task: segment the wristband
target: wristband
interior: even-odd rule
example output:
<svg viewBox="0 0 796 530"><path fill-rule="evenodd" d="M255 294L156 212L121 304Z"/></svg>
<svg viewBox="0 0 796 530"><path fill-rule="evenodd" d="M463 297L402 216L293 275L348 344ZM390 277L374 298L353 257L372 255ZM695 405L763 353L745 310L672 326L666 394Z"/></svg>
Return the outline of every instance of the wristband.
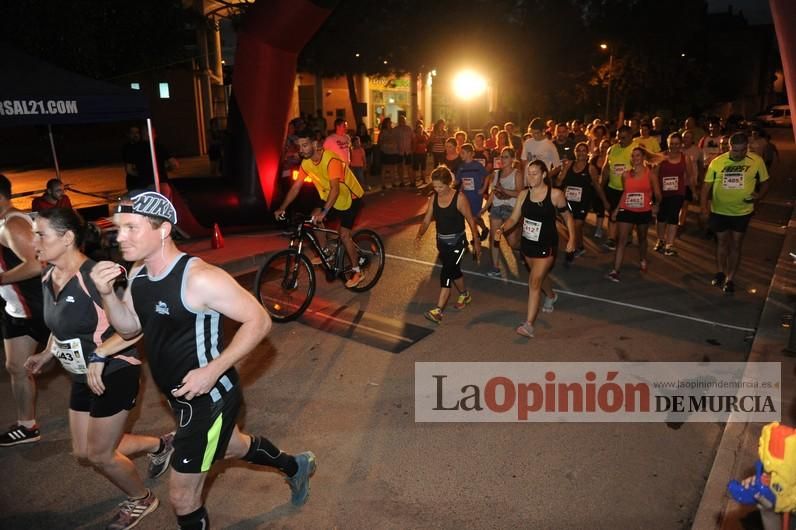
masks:
<svg viewBox="0 0 796 530"><path fill-rule="evenodd" d="M101 356L95 353L91 353L88 359L89 363L106 363L110 361L110 358Z"/></svg>
<svg viewBox="0 0 796 530"><path fill-rule="evenodd" d="M329 208L324 207L321 211L321 212L325 217L329 212Z"/></svg>

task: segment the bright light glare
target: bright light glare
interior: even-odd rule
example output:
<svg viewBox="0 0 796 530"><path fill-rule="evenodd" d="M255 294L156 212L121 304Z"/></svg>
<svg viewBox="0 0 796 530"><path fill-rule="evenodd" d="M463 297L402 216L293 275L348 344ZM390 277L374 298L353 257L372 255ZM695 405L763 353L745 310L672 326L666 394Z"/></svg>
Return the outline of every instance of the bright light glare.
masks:
<svg viewBox="0 0 796 530"><path fill-rule="evenodd" d="M457 96L464 100L470 100L484 93L487 83L484 77L470 70L465 70L456 75L453 81L454 90Z"/></svg>
<svg viewBox="0 0 796 530"><path fill-rule="evenodd" d="M602 50L607 50L608 46L607 44L603 43L602 43L599 45Z"/></svg>

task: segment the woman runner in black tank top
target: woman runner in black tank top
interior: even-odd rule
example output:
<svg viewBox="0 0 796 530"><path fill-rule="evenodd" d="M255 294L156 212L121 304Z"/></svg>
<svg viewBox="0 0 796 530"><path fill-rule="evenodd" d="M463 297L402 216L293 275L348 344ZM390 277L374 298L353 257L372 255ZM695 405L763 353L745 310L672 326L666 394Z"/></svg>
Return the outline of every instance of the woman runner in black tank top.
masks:
<svg viewBox="0 0 796 530"><path fill-rule="evenodd" d="M530 338L534 336L534 323L538 314L542 291L545 295L542 312L552 312L557 298L548 275L553 266L558 242L556 223L556 214L560 213L566 223L568 231L567 252L574 252L574 221L567 204L564 194L561 190L552 188L549 181L547 166L540 160L535 160L528 164L525 184L529 187L521 192L511 217L498 229L498 236L502 236L503 232L512 230L515 226L522 233L521 248L522 253L529 270L529 294L526 318L516 329L516 333Z"/></svg>
<svg viewBox="0 0 796 530"><path fill-rule="evenodd" d="M601 212L608 207L608 202L604 192L599 184L599 169L588 160L589 149L587 142L580 142L575 147L575 162L564 161L562 172L563 177L561 188L564 192L574 217L575 231L574 235L576 250L575 257L579 257L586 253L583 238L583 226L587 215L592 208L593 204L598 204Z"/></svg>
<svg viewBox="0 0 796 530"><path fill-rule="evenodd" d="M72 386L69 404L69 418L73 456L79 460L87 460L130 498L139 518L157 507L158 501L144 483L127 455L120 452L119 447L134 448L135 452L157 453L152 462L160 461L157 467L150 465L151 478L167 470L172 452L170 434L161 438L125 433L126 421L138 395L141 366L140 356L132 345L138 340L123 341L109 324L100 294L90 276L91 269L95 264L79 250L83 241L84 225L72 209L55 208L41 211L34 224L34 245L40 260L49 264L43 276L44 318L52 333L46 349L28 359L24 366L32 373L38 373L55 356L72 376ZM124 507L112 522L114 526L127 517Z"/></svg>
<svg viewBox="0 0 796 530"><path fill-rule="evenodd" d="M433 194L429 199L429 203L416 238L417 246L433 220L436 222L437 236L437 246L442 264L440 280L441 288L437 305L423 315L432 322L441 323L444 309L450 296L451 284L455 287L460 294L453 308L462 309L472 301L469 291L465 288L463 276L460 265L467 248L465 229L465 219L470 227L472 234L478 234L475 219L470 209L469 203L464 195L452 189L453 175L446 166L438 166L431 175ZM477 261L480 254L480 244L475 243L473 249Z"/></svg>

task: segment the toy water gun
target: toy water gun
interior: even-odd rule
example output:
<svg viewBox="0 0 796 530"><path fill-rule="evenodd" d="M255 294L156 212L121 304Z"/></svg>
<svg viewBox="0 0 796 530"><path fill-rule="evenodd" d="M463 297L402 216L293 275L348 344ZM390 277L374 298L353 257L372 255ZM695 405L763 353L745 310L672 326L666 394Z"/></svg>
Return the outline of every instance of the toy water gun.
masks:
<svg viewBox="0 0 796 530"><path fill-rule="evenodd" d="M744 486L737 480L731 481L728 485L728 493L738 502L744 504L757 504L772 509L776 512L787 514L796 510L796 429L781 425L777 422L773 422L763 428L759 441L759 455L760 459L756 464L756 471L754 481L748 486Z"/></svg>

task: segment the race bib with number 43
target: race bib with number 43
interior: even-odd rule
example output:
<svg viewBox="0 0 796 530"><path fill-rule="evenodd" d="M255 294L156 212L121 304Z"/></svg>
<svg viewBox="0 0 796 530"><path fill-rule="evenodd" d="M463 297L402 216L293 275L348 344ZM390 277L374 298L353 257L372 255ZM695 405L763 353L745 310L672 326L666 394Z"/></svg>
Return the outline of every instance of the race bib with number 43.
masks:
<svg viewBox="0 0 796 530"><path fill-rule="evenodd" d="M58 359L66 370L74 374L83 374L87 373L87 367L82 349L81 343L79 339L73 339L62 341L53 337L53 341L51 349L52 354Z"/></svg>

